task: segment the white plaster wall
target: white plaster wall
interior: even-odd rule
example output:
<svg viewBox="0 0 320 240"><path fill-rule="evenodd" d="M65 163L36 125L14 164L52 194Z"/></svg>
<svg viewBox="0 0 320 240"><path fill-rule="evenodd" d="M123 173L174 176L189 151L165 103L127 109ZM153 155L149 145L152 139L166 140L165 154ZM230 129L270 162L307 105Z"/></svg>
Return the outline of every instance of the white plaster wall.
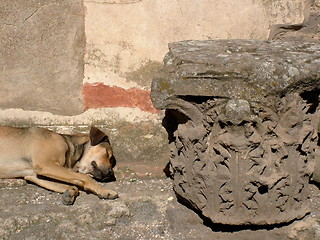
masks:
<svg viewBox="0 0 320 240"><path fill-rule="evenodd" d="M145 83L129 80L126 75L152 62L161 63L164 56L168 51L167 44L170 42L191 39L246 38L267 39L271 24L294 24L303 22L306 7L307 9L309 0L84 0L86 45L85 54L85 74L84 83L101 82L110 86L116 86L126 89L135 87L143 89L149 89L152 78L147 79ZM16 109L0 109L1 123L9 125L33 124L42 125L89 125L93 122L98 121L114 122L119 121L138 122L151 120L156 121L162 118L156 114L144 112L138 108L118 107L120 108L90 109L82 114L70 117L55 115L47 112L27 111Z"/></svg>
<svg viewBox="0 0 320 240"><path fill-rule="evenodd" d="M170 42L191 39L227 39L234 38L267 39L271 24L294 24L303 22L306 0L192 0L84 0L86 11L85 21L87 42L85 62L85 83L102 82L107 85L120 87L126 89L134 87L139 87L143 89L148 89L148 84L140 84L134 81L128 81L126 77L128 73L135 71L151 62L161 62L165 54L168 50L166 45Z"/></svg>

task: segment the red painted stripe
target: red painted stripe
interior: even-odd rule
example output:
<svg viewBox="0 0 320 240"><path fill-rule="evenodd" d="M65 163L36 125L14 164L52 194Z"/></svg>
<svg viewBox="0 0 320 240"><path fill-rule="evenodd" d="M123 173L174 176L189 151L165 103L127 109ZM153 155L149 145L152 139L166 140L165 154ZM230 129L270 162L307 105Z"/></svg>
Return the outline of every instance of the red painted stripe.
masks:
<svg viewBox="0 0 320 240"><path fill-rule="evenodd" d="M144 111L154 113L159 112L153 106L150 97L150 91L146 90L136 89L138 88L125 89L118 87L113 87L105 85L102 83L96 83L92 84L88 83L84 83L83 90L84 104L86 109L91 108L117 107L137 107Z"/></svg>

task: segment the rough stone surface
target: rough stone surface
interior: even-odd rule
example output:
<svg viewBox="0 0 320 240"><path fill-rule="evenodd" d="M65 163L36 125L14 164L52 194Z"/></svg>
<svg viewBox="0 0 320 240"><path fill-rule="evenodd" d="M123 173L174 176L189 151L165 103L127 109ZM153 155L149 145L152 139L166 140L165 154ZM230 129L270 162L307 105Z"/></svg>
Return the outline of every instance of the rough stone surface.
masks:
<svg viewBox="0 0 320 240"><path fill-rule="evenodd" d="M167 100L176 96L209 96L214 97L237 98L248 100L261 101L265 96L272 95L280 96L294 90L299 87L308 88L312 89L320 78L319 65L320 67L320 45L315 43L268 41L246 40L217 40L213 41L185 41L169 44L169 51L164 60L164 68L157 73L154 78L151 97L153 102L156 107L162 109L166 108Z"/></svg>
<svg viewBox="0 0 320 240"><path fill-rule="evenodd" d="M0 101L0 108L19 108L35 110L43 110L55 113L70 115L79 113L83 111L81 95L81 90L84 73L84 59L83 59L85 44L84 25L84 9L81 0L30 0L26 1L12 0L12 1L0 1L0 82L1 86L0 91L1 98Z"/></svg>
<svg viewBox="0 0 320 240"><path fill-rule="evenodd" d="M93 195L88 195L82 192L73 206L64 206L61 202L61 195L45 190L33 185L22 186L8 181L0 185L0 194L1 198L0 207L0 239L27 239L31 240L44 239L97 239L144 240L155 239L178 240L206 240L210 239L231 240L253 240L257 239L266 240L314 240L320 237L319 213L320 195L319 189L313 186L312 193L309 203L313 210L311 215L287 225L270 228L242 228L227 226L203 224L203 220L196 214L177 202L172 189L172 182L167 179L151 179L150 180L123 178L117 182L105 184L108 188L116 190L120 193L120 198L114 201L102 200Z"/></svg>
<svg viewBox="0 0 320 240"><path fill-rule="evenodd" d="M177 196L186 204L214 223L231 224L239 225L244 224L262 225L269 224L278 224L302 217L310 211L307 202L309 190L309 179L312 174L317 157L319 116L318 112L319 98L318 83L320 79L320 46L312 43L303 43L267 42L242 40L198 41L177 42L170 46L170 50L165 59L165 67L154 77L152 95L155 106L162 109L167 109L164 124L168 132L171 152L171 174Z"/></svg>

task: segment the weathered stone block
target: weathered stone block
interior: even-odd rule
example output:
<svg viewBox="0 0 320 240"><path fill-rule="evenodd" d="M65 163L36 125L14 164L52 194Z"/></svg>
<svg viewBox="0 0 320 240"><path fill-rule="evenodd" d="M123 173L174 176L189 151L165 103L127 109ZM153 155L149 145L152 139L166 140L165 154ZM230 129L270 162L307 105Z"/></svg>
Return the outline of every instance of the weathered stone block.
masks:
<svg viewBox="0 0 320 240"><path fill-rule="evenodd" d="M152 86L152 100L156 108L166 109L164 124L168 132L171 151L171 169L175 191L180 199L215 223L230 224L278 224L302 217L309 211L306 200L309 192L309 179L313 172L318 146L318 131L319 115L317 110L319 105L320 55L320 45L311 43L291 42L270 42L250 40L219 40L217 41L185 41L171 44L169 53L165 57L163 69L155 75Z"/></svg>
<svg viewBox="0 0 320 240"><path fill-rule="evenodd" d="M35 0L30 0L24 1L18 0L0 1L0 85L1 83L0 93L1 97L0 102L0 108L19 108L31 110L35 110L48 111L57 114L65 114L70 115L82 113L83 109L81 90L82 90L84 61L83 59L85 42L84 27L84 9L81 0L45 0L41 1Z"/></svg>

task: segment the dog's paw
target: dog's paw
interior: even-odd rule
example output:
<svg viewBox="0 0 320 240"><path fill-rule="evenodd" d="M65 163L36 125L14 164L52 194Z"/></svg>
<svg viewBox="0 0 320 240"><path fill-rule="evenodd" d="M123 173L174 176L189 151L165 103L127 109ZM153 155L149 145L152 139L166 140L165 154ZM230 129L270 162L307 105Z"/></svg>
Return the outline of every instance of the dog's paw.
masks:
<svg viewBox="0 0 320 240"><path fill-rule="evenodd" d="M76 198L79 194L78 188L74 187L67 189L62 195L62 203L65 205L72 205L74 202Z"/></svg>
<svg viewBox="0 0 320 240"><path fill-rule="evenodd" d="M98 194L99 198L104 199L115 199L119 197L118 193L115 192L110 190L105 190L107 191L102 192L104 193Z"/></svg>

